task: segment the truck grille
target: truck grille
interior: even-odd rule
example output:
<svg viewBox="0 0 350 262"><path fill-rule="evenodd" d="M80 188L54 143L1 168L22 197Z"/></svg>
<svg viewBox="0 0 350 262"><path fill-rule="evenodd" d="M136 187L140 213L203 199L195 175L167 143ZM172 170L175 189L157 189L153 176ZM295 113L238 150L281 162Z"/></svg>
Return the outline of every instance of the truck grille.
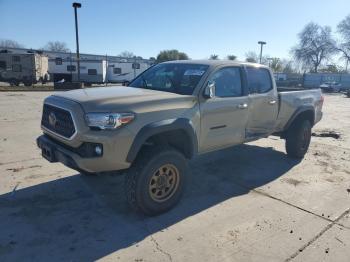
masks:
<svg viewBox="0 0 350 262"><path fill-rule="evenodd" d="M66 138L71 138L75 132L76 131L72 117L69 111L59 108L46 104L44 104L41 125L47 129L57 134Z"/></svg>

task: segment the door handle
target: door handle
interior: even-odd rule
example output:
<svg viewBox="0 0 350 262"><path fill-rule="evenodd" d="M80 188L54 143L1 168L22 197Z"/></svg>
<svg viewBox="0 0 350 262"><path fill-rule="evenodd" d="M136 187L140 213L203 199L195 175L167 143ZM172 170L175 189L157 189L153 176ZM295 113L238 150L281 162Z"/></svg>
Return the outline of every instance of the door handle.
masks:
<svg viewBox="0 0 350 262"><path fill-rule="evenodd" d="M246 103L242 103L244 104L239 104L237 107L237 108L242 109L247 109L248 108L248 104Z"/></svg>
<svg viewBox="0 0 350 262"><path fill-rule="evenodd" d="M271 106L272 105L276 104L276 100L271 100L268 102Z"/></svg>

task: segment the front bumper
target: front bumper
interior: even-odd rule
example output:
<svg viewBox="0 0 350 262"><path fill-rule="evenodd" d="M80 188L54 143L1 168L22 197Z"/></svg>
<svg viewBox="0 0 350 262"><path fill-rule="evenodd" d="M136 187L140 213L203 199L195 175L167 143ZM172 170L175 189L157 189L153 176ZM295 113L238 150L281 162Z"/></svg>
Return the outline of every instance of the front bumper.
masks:
<svg viewBox="0 0 350 262"><path fill-rule="evenodd" d="M81 154L80 150L77 148L71 148L52 138L47 135L42 135L37 138L37 146L42 150L42 156L50 162L60 162L68 167L78 171L95 172L102 172L115 171L124 169L128 168L130 164L124 161L118 162L116 158L111 157L108 153L111 153L107 146L105 151L104 149L103 155L99 156L88 157Z"/></svg>
<svg viewBox="0 0 350 262"><path fill-rule="evenodd" d="M42 156L52 163L56 162L60 162L69 167L76 170L81 170L81 169L71 155L73 153L69 151L53 141L45 135L42 135L37 138L37 145L42 151Z"/></svg>

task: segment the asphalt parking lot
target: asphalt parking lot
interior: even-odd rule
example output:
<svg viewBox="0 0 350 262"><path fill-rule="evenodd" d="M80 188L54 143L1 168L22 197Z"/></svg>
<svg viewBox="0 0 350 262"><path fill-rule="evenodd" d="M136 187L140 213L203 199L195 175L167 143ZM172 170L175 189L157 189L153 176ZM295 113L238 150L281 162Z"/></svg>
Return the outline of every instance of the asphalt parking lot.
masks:
<svg viewBox="0 0 350 262"><path fill-rule="evenodd" d="M108 261L350 261L350 99L342 95L325 95L324 118L314 129L315 134L308 153L302 161L293 160L287 157L284 150L284 141L276 137L271 137L252 143L197 157L190 164L191 170L185 194L179 205L169 212L157 217L144 217L129 210L123 195L123 176L117 175L83 176L59 164L51 164L41 158L34 139L41 134L40 127L42 101L51 92L0 92L0 261L90 261L99 259ZM340 138L326 137L331 132L340 133Z"/></svg>

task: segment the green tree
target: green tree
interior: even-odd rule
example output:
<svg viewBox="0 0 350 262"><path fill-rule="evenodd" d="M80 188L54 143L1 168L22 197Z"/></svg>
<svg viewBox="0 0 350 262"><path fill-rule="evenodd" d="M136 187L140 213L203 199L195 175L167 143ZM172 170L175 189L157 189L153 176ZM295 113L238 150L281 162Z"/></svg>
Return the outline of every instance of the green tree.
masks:
<svg viewBox="0 0 350 262"><path fill-rule="evenodd" d="M237 56L233 55L227 55L227 59L230 60L236 60L237 58Z"/></svg>
<svg viewBox="0 0 350 262"><path fill-rule="evenodd" d="M117 55L120 57L127 58L134 58L136 56L133 52L127 51L126 50Z"/></svg>
<svg viewBox="0 0 350 262"><path fill-rule="evenodd" d="M172 50L164 50L159 53L156 60L157 60L158 63L167 61L178 60L188 60L189 58L187 54L183 52L178 52L180 51L174 49Z"/></svg>
<svg viewBox="0 0 350 262"><path fill-rule="evenodd" d="M331 32L331 28L327 26L323 27L317 24L313 23L308 23L304 28L298 35L299 39L299 43L292 49L292 53L296 60L301 63L304 67L308 68L312 71L317 73L318 69L321 64L329 59L336 52L335 43L332 37Z"/></svg>
<svg viewBox="0 0 350 262"><path fill-rule="evenodd" d="M209 56L211 57L208 59L213 60L218 60L219 59L219 55L213 54Z"/></svg>

